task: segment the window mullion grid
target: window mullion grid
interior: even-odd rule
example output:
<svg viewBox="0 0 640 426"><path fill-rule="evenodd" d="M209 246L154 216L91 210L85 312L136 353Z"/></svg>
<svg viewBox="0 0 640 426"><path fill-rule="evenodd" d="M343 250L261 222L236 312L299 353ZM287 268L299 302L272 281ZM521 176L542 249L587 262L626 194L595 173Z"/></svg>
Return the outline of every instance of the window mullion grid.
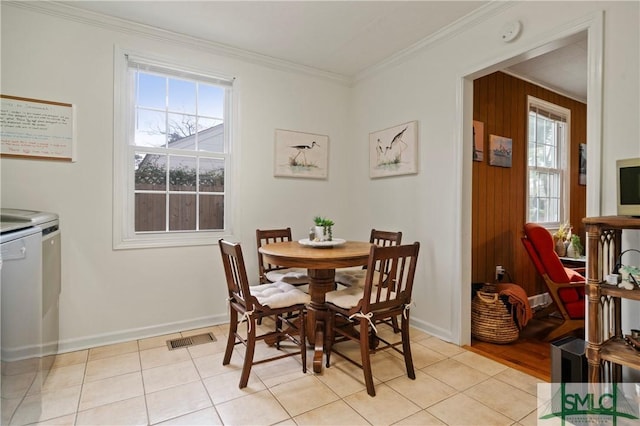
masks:
<svg viewBox="0 0 640 426"><path fill-rule="evenodd" d="M200 230L200 158L198 155L195 159L196 165L196 172L195 193L196 203L195 214L196 212L195 225L196 231ZM196 148L197 146L197 136L196 138Z"/></svg>
<svg viewBox="0 0 640 426"><path fill-rule="evenodd" d="M164 148L163 150L166 154L167 162L166 160L165 181L165 232L169 232L170 216L170 180L171 160L171 156L169 153L168 145L169 125L169 78L165 76L164 78L165 86L165 108L164 112L165 124L165 133Z"/></svg>
<svg viewBox="0 0 640 426"><path fill-rule="evenodd" d="M195 195L196 201L196 206L195 211L196 215L195 222L195 227L196 231L200 231L200 157L198 154L195 159L196 165L196 178L195 187L196 191ZM199 122L200 116L199 105L200 83L196 81L195 84L195 143L195 149L196 153L200 153L200 143L199 139L200 135L199 128L200 130Z"/></svg>
<svg viewBox="0 0 640 426"><path fill-rule="evenodd" d="M165 195L166 193L165 202L165 233L170 231L169 227L170 219L170 192L171 194L170 187L170 175L172 156L167 154L167 166L165 172Z"/></svg>
<svg viewBox="0 0 640 426"><path fill-rule="evenodd" d="M225 196L225 203L222 207L224 213L222 226L226 228L226 212L228 211L225 194L229 183L228 164L230 155L229 151L228 128L224 126L224 152L199 151L202 144L202 136L198 130L201 125L208 126L207 121L203 124L204 117L200 117L201 84L196 78L195 111L193 117L195 121L194 138L194 149L171 148L169 144L170 128L170 106L171 102L169 89L171 77L161 70L152 72L164 78L164 108L157 106L149 105L143 108L148 111L156 111L164 120L164 139L161 146L152 146L136 145L135 129L136 125L131 126L132 132L128 145L127 172L130 176L131 188L130 197L131 214L130 223L135 223L135 202L136 194L165 194L166 198L164 205L165 212L164 233L174 233L169 229L172 223L170 214L172 202L171 197L182 195L195 196L195 231L201 231L201 214L200 209L204 202L201 198L202 169L209 169L201 160L207 158L222 161L223 165L225 185L222 191L206 192L206 194ZM165 181L164 188L146 189L136 189L136 164L135 157L137 153L142 155L147 154L158 155L166 157L164 174ZM193 191L173 190L171 178L172 174L172 163L181 164L177 157L191 156L195 161L195 187ZM137 120L138 99L145 94L141 84L141 68L131 66L135 80L131 82L135 90L132 94L133 120ZM225 116L230 113L228 103L223 99ZM227 116L216 119L225 124ZM229 92L231 87L225 87L225 97ZM159 231L137 231L152 234Z"/></svg>
<svg viewBox="0 0 640 426"><path fill-rule="evenodd" d="M558 136L558 132L562 131L555 121L543 115L540 115L537 107L531 106L529 111L535 111L534 118L530 120L530 125L533 125L533 133L536 138L532 143L536 153L542 150L547 153L544 158L545 166L539 165L537 154L535 157L536 161L536 165L528 169L536 174L536 194L533 194L535 200L538 200L536 206L536 220L548 223L554 223L559 222L562 215L562 201L563 197L562 176L563 159L559 144L561 140ZM551 134L553 140L549 141L544 136L542 141L538 139L538 119L543 119L547 124L553 128ZM545 194L542 195L540 185L540 175L546 175L546 180ZM545 217L540 216L540 200L544 200L544 209ZM560 189L553 185L554 179L560 184ZM548 161L551 159L547 155L552 155L554 161ZM546 164L551 164L555 167L547 167Z"/></svg>

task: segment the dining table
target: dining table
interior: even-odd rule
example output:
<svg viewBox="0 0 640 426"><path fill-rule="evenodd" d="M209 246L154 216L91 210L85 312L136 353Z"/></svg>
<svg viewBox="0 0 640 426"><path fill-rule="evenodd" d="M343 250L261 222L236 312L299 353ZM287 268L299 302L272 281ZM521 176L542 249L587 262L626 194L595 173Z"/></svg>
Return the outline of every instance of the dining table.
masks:
<svg viewBox="0 0 640 426"><path fill-rule="evenodd" d="M337 240L333 243L315 244L307 240L270 243L262 246L258 249L267 262L276 266L304 268L308 269L310 302L307 311L306 333L308 342L314 347L313 368L314 373L322 373L322 361L328 333L326 329L328 316L325 295L336 288L335 277L336 268L363 266L367 264L371 248L374 244L368 242Z"/></svg>

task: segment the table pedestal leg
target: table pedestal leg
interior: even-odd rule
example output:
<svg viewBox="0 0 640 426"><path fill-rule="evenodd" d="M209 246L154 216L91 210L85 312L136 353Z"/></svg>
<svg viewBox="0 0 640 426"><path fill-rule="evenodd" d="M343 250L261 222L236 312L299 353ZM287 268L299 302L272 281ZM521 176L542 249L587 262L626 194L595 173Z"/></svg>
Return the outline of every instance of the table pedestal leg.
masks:
<svg viewBox="0 0 640 426"><path fill-rule="evenodd" d="M322 370L323 351L325 342L326 330L327 310L325 302L325 294L335 288L335 269L309 269L308 274L310 279L309 290L311 301L308 307L307 326L307 337L310 344L314 346L313 369L314 373L320 373Z"/></svg>

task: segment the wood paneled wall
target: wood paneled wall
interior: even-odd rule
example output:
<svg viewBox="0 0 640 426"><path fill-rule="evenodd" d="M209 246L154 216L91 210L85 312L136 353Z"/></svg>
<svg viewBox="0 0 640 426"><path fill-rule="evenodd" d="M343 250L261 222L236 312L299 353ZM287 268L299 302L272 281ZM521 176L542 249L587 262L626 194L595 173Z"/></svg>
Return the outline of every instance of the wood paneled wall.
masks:
<svg viewBox="0 0 640 426"><path fill-rule="evenodd" d="M521 242L525 220L526 198L526 163L527 99L528 94L571 110L570 149L571 186L570 203L570 223L585 245L585 231L581 221L586 214L586 186L579 185L579 145L586 142L586 104L571 99L501 72L497 72L474 81L474 120L484 122L484 161L473 161L472 226L472 282L494 282L496 264L504 266L508 273L503 282L514 282L524 288L528 296L546 292L544 282L538 275ZM489 135L495 135L512 138L512 168L489 166Z"/></svg>

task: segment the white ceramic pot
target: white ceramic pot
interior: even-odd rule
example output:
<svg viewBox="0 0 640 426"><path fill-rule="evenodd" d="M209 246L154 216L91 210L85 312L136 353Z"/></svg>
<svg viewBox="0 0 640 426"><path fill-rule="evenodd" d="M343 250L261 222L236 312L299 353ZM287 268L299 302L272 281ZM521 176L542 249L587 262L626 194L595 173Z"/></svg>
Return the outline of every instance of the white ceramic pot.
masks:
<svg viewBox="0 0 640 426"><path fill-rule="evenodd" d="M325 241L328 239L328 235L324 235L324 226L315 226L315 239L318 241Z"/></svg>

